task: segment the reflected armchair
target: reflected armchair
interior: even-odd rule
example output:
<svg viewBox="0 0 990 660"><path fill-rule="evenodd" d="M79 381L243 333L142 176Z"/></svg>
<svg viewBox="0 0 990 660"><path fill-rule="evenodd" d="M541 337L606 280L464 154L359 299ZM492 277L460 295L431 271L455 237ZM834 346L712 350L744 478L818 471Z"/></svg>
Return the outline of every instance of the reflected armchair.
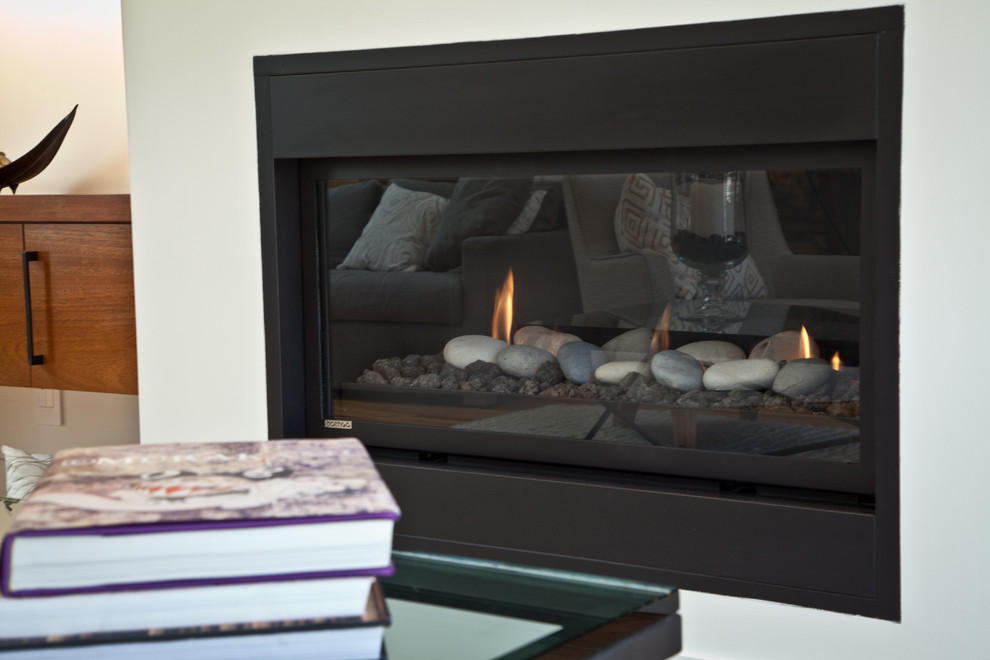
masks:
<svg viewBox="0 0 990 660"><path fill-rule="evenodd" d="M572 246L577 267L582 305L586 312L674 298L676 289L666 256L651 251L621 252L615 235L614 216L627 174L608 174L604 175L580 175L564 177L563 189ZM751 171L746 174L746 200L748 219L750 252L765 282L769 301L793 304L811 304L849 310L859 308L859 256L799 255L792 252L784 238L766 171ZM671 174L655 174L649 176L660 188L670 188Z"/></svg>

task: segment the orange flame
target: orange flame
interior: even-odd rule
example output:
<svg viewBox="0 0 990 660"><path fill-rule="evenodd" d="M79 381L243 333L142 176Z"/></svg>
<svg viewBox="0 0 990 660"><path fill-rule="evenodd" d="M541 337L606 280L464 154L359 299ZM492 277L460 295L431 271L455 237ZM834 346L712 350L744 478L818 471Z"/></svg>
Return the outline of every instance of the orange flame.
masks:
<svg viewBox="0 0 990 660"><path fill-rule="evenodd" d="M836 351L831 360L832 369L838 371L839 371L842 364L838 351Z"/></svg>
<svg viewBox="0 0 990 660"><path fill-rule="evenodd" d="M513 298L514 284L513 275L510 269L504 283L496 292L496 299L492 322L492 336L511 343L511 332L513 317Z"/></svg>
<svg viewBox="0 0 990 660"><path fill-rule="evenodd" d="M671 312L671 303L668 302L657 324L651 341L650 350L650 354L654 355L659 352L665 351L669 349L669 334L668 330Z"/></svg>
<svg viewBox="0 0 990 660"><path fill-rule="evenodd" d="M810 338L804 326L802 325L800 342L801 358L810 358L814 357L811 350L811 345Z"/></svg>

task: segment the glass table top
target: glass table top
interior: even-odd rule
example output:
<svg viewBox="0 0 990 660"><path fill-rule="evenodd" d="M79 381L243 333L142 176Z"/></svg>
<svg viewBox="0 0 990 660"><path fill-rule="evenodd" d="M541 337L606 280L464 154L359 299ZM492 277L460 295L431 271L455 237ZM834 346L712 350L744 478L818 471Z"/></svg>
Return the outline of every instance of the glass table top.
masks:
<svg viewBox="0 0 990 660"><path fill-rule="evenodd" d="M676 616L677 592L673 587L585 574L534 568L511 564L451 556L397 551L393 555L395 574L381 580L392 619L384 639L388 660L495 660L518 660L547 657L546 653L646 607L657 615L665 642L674 654L680 647L680 623ZM609 658L608 647L597 653L580 657Z"/></svg>

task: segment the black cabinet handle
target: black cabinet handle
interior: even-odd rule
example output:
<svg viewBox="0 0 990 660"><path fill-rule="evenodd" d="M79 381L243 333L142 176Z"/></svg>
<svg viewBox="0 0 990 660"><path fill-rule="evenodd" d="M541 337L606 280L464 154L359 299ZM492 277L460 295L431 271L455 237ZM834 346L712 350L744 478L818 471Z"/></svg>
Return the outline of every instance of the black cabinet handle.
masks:
<svg viewBox="0 0 990 660"><path fill-rule="evenodd" d="M35 355L34 350L33 325L30 283L30 276L29 263L33 261L37 261L39 257L37 251L23 251L22 256L24 291L27 335L27 353L29 365L41 365L44 361L44 355Z"/></svg>

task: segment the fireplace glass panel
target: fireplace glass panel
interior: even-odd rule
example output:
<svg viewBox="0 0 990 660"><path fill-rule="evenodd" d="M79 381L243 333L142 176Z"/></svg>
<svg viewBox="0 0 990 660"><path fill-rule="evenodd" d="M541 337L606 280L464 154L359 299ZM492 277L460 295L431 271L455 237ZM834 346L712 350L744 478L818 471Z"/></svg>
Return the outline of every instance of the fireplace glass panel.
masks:
<svg viewBox="0 0 990 660"><path fill-rule="evenodd" d="M728 274L727 292L733 320L717 326L696 319L695 272L678 261L671 248L671 173L540 174L535 176L417 176L402 172L386 177L324 178L317 183L324 368L323 422L329 434L359 432L371 444L457 455L529 460L544 455L557 464L848 493L870 498L871 435L861 430L860 363L859 255L861 215L869 210L863 195L863 172L860 168L749 170L745 174L748 257Z"/></svg>

